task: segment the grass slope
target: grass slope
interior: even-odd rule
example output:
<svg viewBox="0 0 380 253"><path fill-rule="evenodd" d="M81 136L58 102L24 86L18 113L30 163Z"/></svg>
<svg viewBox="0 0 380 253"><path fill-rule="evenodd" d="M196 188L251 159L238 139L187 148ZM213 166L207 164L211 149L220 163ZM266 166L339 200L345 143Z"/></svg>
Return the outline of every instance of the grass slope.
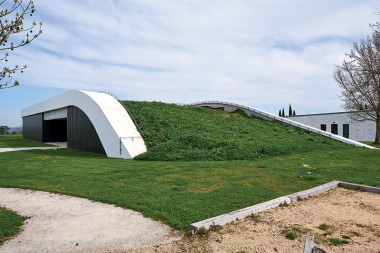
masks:
<svg viewBox="0 0 380 253"><path fill-rule="evenodd" d="M48 151L38 150L0 153L0 187L16 187L47 191L83 197L93 200L109 203L139 211L145 215L163 221L177 229L185 229L191 223L255 204L281 196L312 187L334 180L340 180L380 187L380 151L361 148L353 148L327 151L323 150L286 155L264 157L249 161L143 161L114 159L73 150L52 150ZM299 174L306 171L312 171L320 175L319 177L311 176L300 178Z"/></svg>
<svg viewBox="0 0 380 253"><path fill-rule="evenodd" d="M23 140L22 135L0 135L0 148L10 148L29 147L44 147L53 146L48 144L47 144L31 140L24 139Z"/></svg>
<svg viewBox="0 0 380 253"><path fill-rule="evenodd" d="M23 217L12 211L0 207L0 246L6 240L17 234L24 221L24 217Z"/></svg>
<svg viewBox="0 0 380 253"><path fill-rule="evenodd" d="M277 122L271 122L255 117L248 118L243 111L232 113L198 107L181 106L156 102L145 102L123 101L132 113L145 135L148 152L134 159L147 160L160 160L164 161L185 160L249 160L265 156L271 156L319 150L349 149L351 146L317 135L312 135L307 131L283 125Z"/></svg>

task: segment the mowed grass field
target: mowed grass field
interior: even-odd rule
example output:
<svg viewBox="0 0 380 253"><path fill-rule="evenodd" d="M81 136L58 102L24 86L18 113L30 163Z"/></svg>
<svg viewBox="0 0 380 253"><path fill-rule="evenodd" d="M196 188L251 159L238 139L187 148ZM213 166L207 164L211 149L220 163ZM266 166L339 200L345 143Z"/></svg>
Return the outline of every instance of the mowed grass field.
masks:
<svg viewBox="0 0 380 253"><path fill-rule="evenodd" d="M288 194L309 188L334 180L339 180L380 187L380 154L378 150L371 150L360 148L339 150L306 152L298 154L265 157L250 161L141 161L114 159L73 150L45 151L40 150L0 153L0 187L17 187L73 195L132 209L140 212L149 217L163 221L176 229L186 229L188 224ZM299 173L311 171L320 176L298 177Z"/></svg>
<svg viewBox="0 0 380 253"><path fill-rule="evenodd" d="M207 109L146 102L126 102L145 134L148 151L132 160L114 159L103 156L72 150L38 150L0 153L0 187L15 187L46 191L77 196L136 210L147 216L164 222L176 229L185 229L192 223L298 191L304 190L334 180L338 180L380 187L380 151L355 147L277 123L248 117L240 111L233 113ZM313 172L319 175L298 176L304 172Z"/></svg>
<svg viewBox="0 0 380 253"><path fill-rule="evenodd" d="M22 139L22 135L17 134L13 135L0 135L0 148L12 148L31 147L42 147L53 146L51 145L39 142L34 141L32 140Z"/></svg>

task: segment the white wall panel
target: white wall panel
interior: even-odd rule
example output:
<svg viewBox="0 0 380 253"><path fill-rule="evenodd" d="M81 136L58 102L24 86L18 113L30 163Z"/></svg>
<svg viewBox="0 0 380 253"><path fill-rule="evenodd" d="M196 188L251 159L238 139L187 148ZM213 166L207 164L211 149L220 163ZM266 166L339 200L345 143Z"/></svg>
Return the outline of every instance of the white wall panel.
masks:
<svg viewBox="0 0 380 253"><path fill-rule="evenodd" d="M345 112L341 113L337 113L315 114L295 116L291 116L287 117L288 119L314 127L321 130L321 124L326 124L326 131L331 133L331 124L338 124L338 135L343 137L343 124L349 124L349 138L356 141L374 141L376 133L376 123L373 121L367 121L361 122L353 121L350 117L351 112Z"/></svg>

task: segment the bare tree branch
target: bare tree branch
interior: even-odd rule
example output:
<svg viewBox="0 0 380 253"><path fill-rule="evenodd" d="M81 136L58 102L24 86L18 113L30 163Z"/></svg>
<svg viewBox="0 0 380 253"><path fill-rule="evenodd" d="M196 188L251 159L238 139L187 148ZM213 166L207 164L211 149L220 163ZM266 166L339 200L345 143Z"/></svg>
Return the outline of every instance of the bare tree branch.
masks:
<svg viewBox="0 0 380 253"><path fill-rule="evenodd" d="M8 62L9 53L8 52L31 43L35 39L42 34L42 22L37 25L34 21L28 26L24 25L25 16L32 16L35 11L33 0L23 1L25 0L0 0L0 6L9 6L9 8L4 8L0 10L0 50L5 52L3 56L0 56L0 61ZM28 66L20 67L17 65L13 67L2 66L0 70L0 89L9 88L20 85L17 80L11 83L13 79L12 75L18 72L23 73L23 70Z"/></svg>
<svg viewBox="0 0 380 253"><path fill-rule="evenodd" d="M372 35L362 40L358 43L354 43L351 52L347 54L349 60L343 61L342 65L336 65L333 74L333 76L339 87L342 88L342 93L341 98L344 103L343 107L347 110L356 111L360 110L359 112L352 114L352 119L358 121L372 120L376 122L377 128L375 142L380 142L380 31L374 29ZM365 109L363 105L367 105ZM376 25L371 25L376 28Z"/></svg>

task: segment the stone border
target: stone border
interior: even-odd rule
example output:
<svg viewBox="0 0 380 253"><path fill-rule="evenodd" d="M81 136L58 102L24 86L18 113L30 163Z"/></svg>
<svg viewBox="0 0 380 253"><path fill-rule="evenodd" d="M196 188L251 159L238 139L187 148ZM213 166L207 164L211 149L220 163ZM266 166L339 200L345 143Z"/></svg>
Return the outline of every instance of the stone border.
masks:
<svg viewBox="0 0 380 253"><path fill-rule="evenodd" d="M372 192L380 194L380 188L350 183L338 181L331 181L331 182L312 188L302 191L294 193L258 204L224 214L191 224L189 225L188 230L192 230L195 234L201 227L208 229L212 226L219 225L224 225L238 219L242 219L250 215L254 214L270 209L277 207L285 203L289 203L297 201L297 200L307 198L340 187L356 189L360 189L367 192Z"/></svg>
<svg viewBox="0 0 380 253"><path fill-rule="evenodd" d="M362 190L366 192L371 192L375 193L380 194L380 188L376 187L369 186L356 184L344 182L339 182L339 187L341 187L349 189L358 189Z"/></svg>

